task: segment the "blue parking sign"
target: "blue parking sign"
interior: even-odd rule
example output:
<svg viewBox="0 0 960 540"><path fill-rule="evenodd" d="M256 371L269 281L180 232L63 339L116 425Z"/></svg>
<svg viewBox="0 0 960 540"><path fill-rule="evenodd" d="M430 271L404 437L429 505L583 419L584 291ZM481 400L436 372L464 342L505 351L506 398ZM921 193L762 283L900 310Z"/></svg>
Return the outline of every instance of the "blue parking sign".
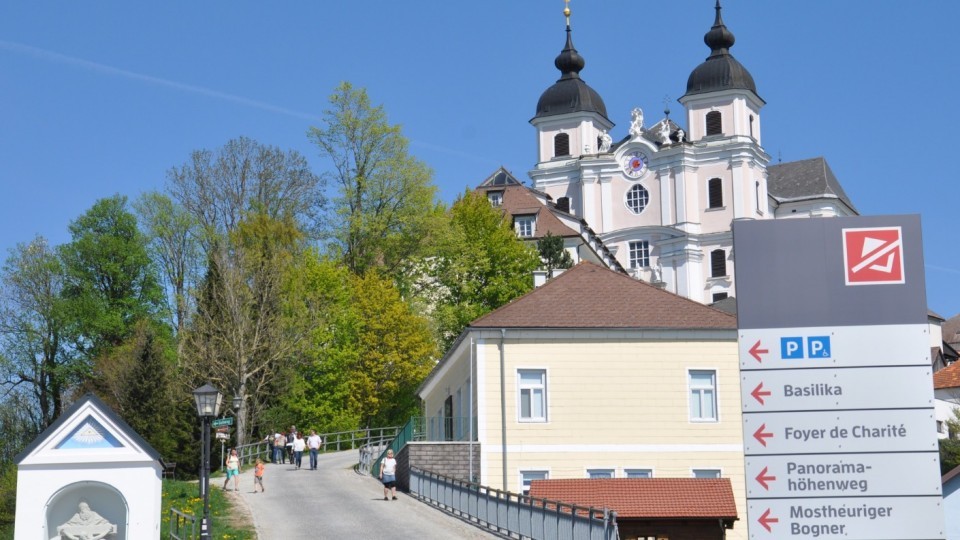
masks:
<svg viewBox="0 0 960 540"><path fill-rule="evenodd" d="M830 358L830 336L811 336L807 338L808 349L807 354L810 359Z"/></svg>
<svg viewBox="0 0 960 540"><path fill-rule="evenodd" d="M785 360L792 359L804 359L803 337L781 337L781 358Z"/></svg>

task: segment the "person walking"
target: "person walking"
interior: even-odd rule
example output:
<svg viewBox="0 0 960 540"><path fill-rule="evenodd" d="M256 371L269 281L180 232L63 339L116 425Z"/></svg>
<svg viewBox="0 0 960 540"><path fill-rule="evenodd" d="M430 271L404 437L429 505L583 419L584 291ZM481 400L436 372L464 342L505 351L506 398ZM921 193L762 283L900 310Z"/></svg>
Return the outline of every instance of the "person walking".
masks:
<svg viewBox="0 0 960 540"><path fill-rule="evenodd" d="M265 469L264 463L259 457L256 461L255 469L254 482L254 493L258 492L256 491L258 486L262 492L266 490L263 485L263 477Z"/></svg>
<svg viewBox="0 0 960 540"><path fill-rule="evenodd" d="M293 447L294 461L297 470L301 468L302 461L302 457L306 444L301 434L297 433L293 443Z"/></svg>
<svg viewBox="0 0 960 540"><path fill-rule="evenodd" d="M285 461L285 453L284 451L286 443L286 438L284 434L279 431L275 433L272 446L273 450L273 463L278 464L283 464Z"/></svg>
<svg viewBox="0 0 960 540"><path fill-rule="evenodd" d="M315 430L311 430L310 435L306 440L306 444L310 454L310 470L317 470L318 466L318 454L323 442L321 437L317 434Z"/></svg>
<svg viewBox="0 0 960 540"><path fill-rule="evenodd" d="M240 463L236 448L231 450L225 461L226 469L226 479L223 487L224 491L228 491L228 486L231 478L234 478L234 491L239 492L239 472Z"/></svg>
<svg viewBox="0 0 960 540"><path fill-rule="evenodd" d="M397 463L394 457L393 450L391 449L387 451L387 457L382 461L380 469L380 478L384 487L384 501L389 500L388 495L392 495L392 500L397 500L396 491L396 475Z"/></svg>
<svg viewBox="0 0 960 540"><path fill-rule="evenodd" d="M286 435L286 441L285 445L288 456L289 461L292 465L294 462L294 452L293 445L297 435L296 427L292 425L290 429Z"/></svg>

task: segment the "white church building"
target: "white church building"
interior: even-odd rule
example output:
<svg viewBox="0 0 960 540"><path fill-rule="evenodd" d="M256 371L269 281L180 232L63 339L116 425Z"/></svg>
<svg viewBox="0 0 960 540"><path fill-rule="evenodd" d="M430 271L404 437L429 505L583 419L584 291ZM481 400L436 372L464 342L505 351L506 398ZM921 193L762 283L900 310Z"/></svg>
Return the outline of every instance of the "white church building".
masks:
<svg viewBox="0 0 960 540"><path fill-rule="evenodd" d="M658 284L673 293L707 304L735 296L731 224L737 219L769 219L858 215L856 210L822 157L773 165L762 143L762 110L765 104L749 71L730 54L735 38L722 20L719 0L713 25L704 37L710 55L690 73L685 94L679 100L685 110L685 128L668 116L647 126L642 110L634 108L627 136L615 142L610 134L614 127L601 96L580 77L586 61L575 49L567 10L566 44L554 62L562 76L540 96L532 124L537 131L538 161L530 173L532 192L540 196L554 215L560 210L587 224L619 264L635 277ZM537 211L515 217L528 230L535 231ZM479 187L489 192L492 187L486 183Z"/></svg>

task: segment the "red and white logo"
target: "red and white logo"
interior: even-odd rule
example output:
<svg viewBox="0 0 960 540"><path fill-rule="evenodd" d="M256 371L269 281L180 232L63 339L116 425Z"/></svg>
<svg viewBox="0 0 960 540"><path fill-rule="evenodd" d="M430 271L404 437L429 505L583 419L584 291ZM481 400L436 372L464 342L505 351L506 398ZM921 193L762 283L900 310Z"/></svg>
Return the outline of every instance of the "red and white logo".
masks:
<svg viewBox="0 0 960 540"><path fill-rule="evenodd" d="M903 260L902 232L900 227L880 227L876 228L842 229L843 241L846 285L901 284L905 283Z"/></svg>

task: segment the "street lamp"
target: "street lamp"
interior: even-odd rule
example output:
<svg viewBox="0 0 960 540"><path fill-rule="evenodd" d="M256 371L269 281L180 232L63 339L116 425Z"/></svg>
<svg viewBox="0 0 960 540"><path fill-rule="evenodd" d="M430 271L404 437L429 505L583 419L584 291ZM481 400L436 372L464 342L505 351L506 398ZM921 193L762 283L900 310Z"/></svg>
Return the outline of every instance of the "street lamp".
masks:
<svg viewBox="0 0 960 540"><path fill-rule="evenodd" d="M202 451L200 477L201 496L204 502L203 517L201 523L200 539L211 539L209 523L209 486L210 464L210 420L218 415L223 395L209 383L203 386L193 391L198 416L202 418Z"/></svg>

